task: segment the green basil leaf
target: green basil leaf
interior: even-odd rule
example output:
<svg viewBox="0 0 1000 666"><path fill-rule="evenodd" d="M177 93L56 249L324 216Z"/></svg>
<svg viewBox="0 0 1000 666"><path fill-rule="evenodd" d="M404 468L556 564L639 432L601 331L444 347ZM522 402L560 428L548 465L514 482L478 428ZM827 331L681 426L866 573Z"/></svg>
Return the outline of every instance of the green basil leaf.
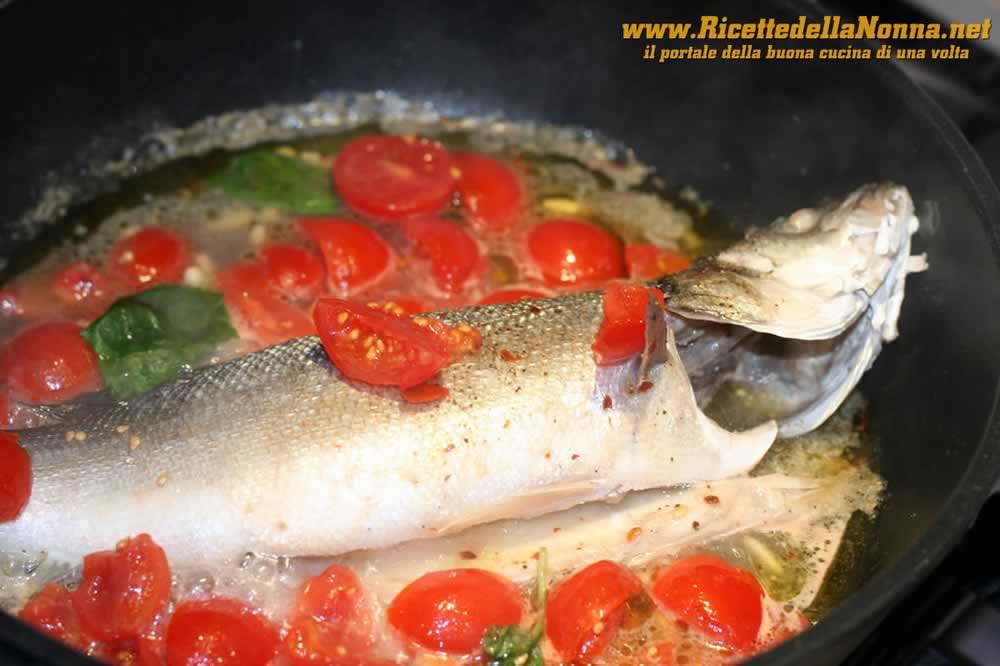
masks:
<svg viewBox="0 0 1000 666"><path fill-rule="evenodd" d="M116 399L124 399L146 391L175 378L184 366L198 362L213 351L219 343L236 337L221 295L197 288L175 285L162 285L118 300L98 319L81 333L95 350L103 378Z"/></svg>
<svg viewBox="0 0 1000 666"><path fill-rule="evenodd" d="M335 212L340 208L340 203L333 191L329 171L299 159L279 154L269 149L259 149L234 156L221 171L207 178L205 182L207 186L218 188L231 196L264 206L271 206L306 214L327 214Z"/></svg>

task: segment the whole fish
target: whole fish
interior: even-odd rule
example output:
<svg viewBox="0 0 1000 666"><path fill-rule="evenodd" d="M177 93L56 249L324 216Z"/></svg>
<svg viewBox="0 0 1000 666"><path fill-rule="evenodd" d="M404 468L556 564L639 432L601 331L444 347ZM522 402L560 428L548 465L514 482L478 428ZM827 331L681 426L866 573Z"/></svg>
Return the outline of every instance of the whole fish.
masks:
<svg viewBox="0 0 1000 666"><path fill-rule="evenodd" d="M899 303L872 314L881 293L901 294L915 221L905 189L888 185L862 189L838 208L817 215L816 229L860 226L891 238L869 242L868 235L791 233L779 226L753 234L752 267L735 267L740 255L724 254L690 272L661 281L671 315L650 305L645 351L634 360L612 368L596 368L590 349L603 315L600 292L453 311L440 315L448 324L467 323L482 332L482 349L441 372L451 395L434 405L406 405L396 391L347 382L331 364L316 338L304 338L201 369L126 402L70 413L64 423L21 431L21 441L33 460L33 492L19 519L0 526L0 549L48 552L49 557L74 562L87 552L108 548L125 536L148 531L177 564L227 558L249 551L297 556L332 555L443 535L495 520L534 517L594 500L615 501L632 491L739 476L753 468L774 441L779 423L770 420L744 432L728 432L702 413L690 377L741 376L743 357L765 358L750 341L782 334L799 335L805 304L825 312L824 302L838 306L821 341L814 330L804 337L828 350L843 334L882 338L894 326ZM833 290L815 297L815 280L794 285L768 274L755 258L780 245L776 266L805 255L827 263L820 285ZM725 271L738 275L751 287L729 295L730 311L719 310L720 297L708 302L698 284L722 283ZM800 382L827 403L847 394L817 370ZM816 422L816 409L790 401L778 421ZM760 372L750 379L765 389L787 389L786 363L771 382ZM834 267L846 262L857 269L859 282L837 282ZM842 307L844 289L851 293L857 307ZM683 333L685 354L678 351L674 328ZM87 434L68 441L67 430Z"/></svg>

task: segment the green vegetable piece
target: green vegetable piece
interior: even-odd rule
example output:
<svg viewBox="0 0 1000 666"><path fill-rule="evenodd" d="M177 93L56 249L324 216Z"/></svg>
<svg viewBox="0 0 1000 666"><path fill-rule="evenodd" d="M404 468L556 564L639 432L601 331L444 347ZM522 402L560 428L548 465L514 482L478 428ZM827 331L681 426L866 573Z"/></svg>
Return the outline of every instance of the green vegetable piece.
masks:
<svg viewBox="0 0 1000 666"><path fill-rule="evenodd" d="M545 666L540 643L544 630L544 624L540 621L532 625L531 629L525 630L516 625L508 625L503 627L494 625L489 628L484 636L482 643L482 649L487 657L489 666Z"/></svg>
<svg viewBox="0 0 1000 666"><path fill-rule="evenodd" d="M221 171L205 179L207 187L218 188L230 196L265 206L271 206L305 214L327 214L335 212L340 208L340 203L333 191L330 175L325 169L315 166L297 158L279 154L269 149L259 149L234 156Z"/></svg>
<svg viewBox="0 0 1000 666"><path fill-rule="evenodd" d="M115 301L104 314L81 333L97 354L102 375L115 399L125 399L144 392L175 378L185 366L196 362L213 351L219 343L236 337L221 295L197 288L174 285L162 285Z"/></svg>
<svg viewBox="0 0 1000 666"><path fill-rule="evenodd" d="M542 547L539 551L538 564L537 564L535 584L532 595L531 602L533 607L536 611L544 608L547 599L548 579L548 556L546 547Z"/></svg>

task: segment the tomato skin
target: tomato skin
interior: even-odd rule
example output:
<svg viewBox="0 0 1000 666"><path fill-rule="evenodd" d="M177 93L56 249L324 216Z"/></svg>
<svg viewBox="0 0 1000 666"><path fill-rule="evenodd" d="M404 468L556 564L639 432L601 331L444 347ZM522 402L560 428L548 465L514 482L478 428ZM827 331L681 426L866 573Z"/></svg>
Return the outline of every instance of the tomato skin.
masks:
<svg viewBox="0 0 1000 666"><path fill-rule="evenodd" d="M72 597L74 607L85 630L100 640L113 643L137 638L165 606L170 596L171 577L165 553L147 534L141 534L134 538L125 540L117 546L115 551L103 551L87 555L83 562L83 576L79 587Z"/></svg>
<svg viewBox="0 0 1000 666"><path fill-rule="evenodd" d="M459 153L454 156L455 164L459 171L458 188L463 206L471 222L485 231L496 233L506 231L515 220L523 204L524 194L523 188L517 175L499 160L475 153Z"/></svg>
<svg viewBox="0 0 1000 666"><path fill-rule="evenodd" d="M509 581L495 574L479 569L454 569L428 573L407 585L393 600L387 611L388 622L403 636L424 648L454 654L469 654L477 649L487 629L492 625L519 624L523 610L523 603L518 589Z"/></svg>
<svg viewBox="0 0 1000 666"><path fill-rule="evenodd" d="M304 232L320 250L325 262L329 288L334 294L347 295L371 286L380 281L390 273L395 263L394 253L388 244L374 231L353 221L330 217L324 218L303 218L299 223Z"/></svg>
<svg viewBox="0 0 1000 666"><path fill-rule="evenodd" d="M691 555L665 566L654 574L651 595L660 606L731 649L745 651L751 649L756 641L762 621L764 590L749 571L736 567L713 555Z"/></svg>
<svg viewBox="0 0 1000 666"><path fill-rule="evenodd" d="M34 325L21 331L10 340L0 353L0 373L7 378L7 384L11 394L15 399L34 404L53 404L63 402L100 387L102 383L96 353L80 335L81 327L70 322L48 322Z"/></svg>
<svg viewBox="0 0 1000 666"><path fill-rule="evenodd" d="M56 583L49 583L33 596L19 612L19 618L43 633L83 651L88 651L94 640L84 634L72 602L72 593L63 585Z"/></svg>
<svg viewBox="0 0 1000 666"><path fill-rule="evenodd" d="M265 245L259 250L258 255L267 275L270 287L278 293L293 300L305 301L316 297L320 292L325 274L321 260L305 248L290 244L273 242Z"/></svg>
<svg viewBox="0 0 1000 666"><path fill-rule="evenodd" d="M9 432L0 432L0 523L13 521L22 513L30 498L32 485L32 471L31 458L27 452L19 443L18 434Z"/></svg>
<svg viewBox="0 0 1000 666"><path fill-rule="evenodd" d="M178 605L166 628L165 637L166 666L266 666L278 652L280 641L277 629L264 618L236 599L216 598L202 601L186 601Z"/></svg>
<svg viewBox="0 0 1000 666"><path fill-rule="evenodd" d="M527 240L528 252L540 271L546 283L552 285L587 284L624 277L625 267L621 242L613 235L592 223L568 218L551 218L540 223L530 231Z"/></svg>
<svg viewBox="0 0 1000 666"><path fill-rule="evenodd" d="M258 262L241 262L230 266L219 272L218 280L226 305L234 315L234 323L244 329L244 334L254 338L263 345L272 345L291 339L312 335L316 332L311 320L301 309L284 301L272 291L266 269Z"/></svg>
<svg viewBox="0 0 1000 666"><path fill-rule="evenodd" d="M603 298L604 318L592 344L595 363L599 366L606 366L620 363L641 352L644 348L649 295L653 295L662 309L665 297L658 289L645 287L641 285L618 282L612 282L605 287Z"/></svg>
<svg viewBox="0 0 1000 666"><path fill-rule="evenodd" d="M546 605L546 633L553 647L566 661L593 659L602 653L614 637L623 618L626 601L643 589L639 579L622 565L604 559L585 568L559 583L553 588Z"/></svg>
<svg viewBox="0 0 1000 666"><path fill-rule="evenodd" d="M403 229L405 234L415 246L418 254L429 258L431 265L431 275L439 289L450 293L460 290L465 283L482 264L482 260L479 248L475 240L455 224L438 218L430 218L405 222Z"/></svg>
<svg viewBox="0 0 1000 666"><path fill-rule="evenodd" d="M313 315L322 343L331 361L345 377L370 384L407 388L425 382L449 362L449 348L446 340L426 326L422 327L409 318L397 316L381 309L331 298L317 300ZM380 350L376 342L365 343L371 335L385 346Z"/></svg>
<svg viewBox="0 0 1000 666"><path fill-rule="evenodd" d="M503 289L493 292L478 302L478 305L503 304L512 303L527 299L540 299L548 297L548 294L536 290L513 288L511 289Z"/></svg>
<svg viewBox="0 0 1000 666"><path fill-rule="evenodd" d="M453 161L448 152L438 143L419 138L381 135L369 135L353 140L337 154L332 171L333 182L337 191L348 206L363 215L385 221L398 221L424 215L432 215L439 212L449 204L456 183L452 174Z"/></svg>
<svg viewBox="0 0 1000 666"><path fill-rule="evenodd" d="M109 264L109 273L128 284L134 289L143 289L159 284L181 283L186 268L192 263L192 249L189 241L178 233L162 227L148 227L120 240L112 247Z"/></svg>
<svg viewBox="0 0 1000 666"><path fill-rule="evenodd" d="M625 244L624 253L625 261L628 266L630 278L635 280L650 279L685 270L690 267L692 262L686 257L678 252L651 244L635 244Z"/></svg>

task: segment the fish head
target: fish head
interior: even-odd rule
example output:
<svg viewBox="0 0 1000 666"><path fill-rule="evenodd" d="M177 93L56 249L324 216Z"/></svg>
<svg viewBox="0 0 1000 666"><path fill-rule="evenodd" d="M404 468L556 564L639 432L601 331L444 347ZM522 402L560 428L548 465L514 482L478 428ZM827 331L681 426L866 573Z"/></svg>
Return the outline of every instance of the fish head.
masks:
<svg viewBox="0 0 1000 666"><path fill-rule="evenodd" d="M690 319L734 324L762 333L800 340L832 339L842 334L873 306L879 309L875 320L885 341L894 339L906 274L927 268L923 256L910 257L910 238L920 227L908 189L891 183L878 183L860 187L838 203L827 207L802 209L763 228L750 231L745 239L693 270L670 277L664 285L669 310Z"/></svg>

